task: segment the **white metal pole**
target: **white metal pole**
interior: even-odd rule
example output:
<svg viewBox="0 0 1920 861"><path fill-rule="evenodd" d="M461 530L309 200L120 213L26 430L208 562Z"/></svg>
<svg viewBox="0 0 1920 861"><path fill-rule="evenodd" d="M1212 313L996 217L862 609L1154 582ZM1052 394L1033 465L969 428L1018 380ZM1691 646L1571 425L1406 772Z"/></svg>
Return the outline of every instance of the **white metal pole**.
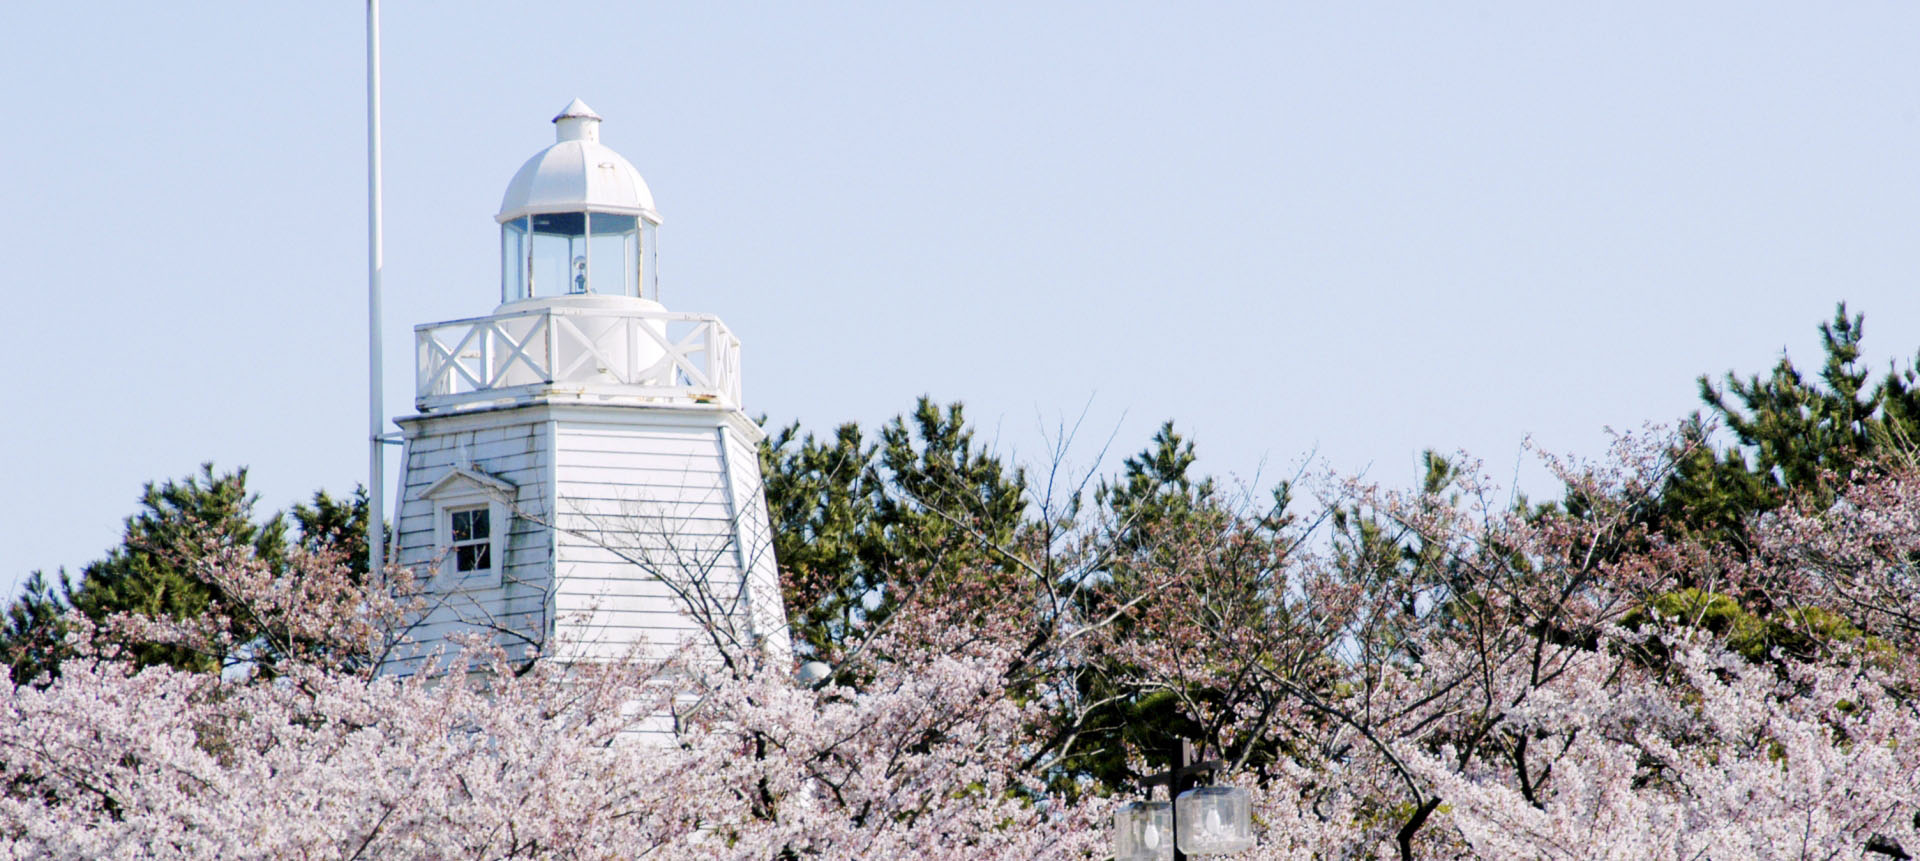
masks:
<svg viewBox="0 0 1920 861"><path fill-rule="evenodd" d="M368 262L369 365L369 458L367 543L370 583L380 583L383 577L385 556L383 497L384 473L384 424L381 289L383 246L379 37L379 0L367 0L367 58L369 255Z"/></svg>

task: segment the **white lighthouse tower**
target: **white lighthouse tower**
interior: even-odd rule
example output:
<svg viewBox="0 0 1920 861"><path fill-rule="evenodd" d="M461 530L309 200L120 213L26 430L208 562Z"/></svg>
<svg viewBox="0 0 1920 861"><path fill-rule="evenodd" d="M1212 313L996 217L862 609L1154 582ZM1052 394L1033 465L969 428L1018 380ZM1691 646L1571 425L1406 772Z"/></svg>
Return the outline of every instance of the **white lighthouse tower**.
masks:
<svg viewBox="0 0 1920 861"><path fill-rule="evenodd" d="M577 99L554 118L558 140L528 160L510 181L497 216L502 239L500 302L488 315L416 327L416 415L398 420L406 440L394 560L425 581L430 607L413 631L416 659L461 632L485 632L517 657L533 649L566 660L610 658L636 647L658 654L691 635L785 659L790 653L757 454L762 431L742 413L738 341L714 315L669 311L659 303L656 230L661 222L648 186L630 162L598 140L601 118Z"/></svg>

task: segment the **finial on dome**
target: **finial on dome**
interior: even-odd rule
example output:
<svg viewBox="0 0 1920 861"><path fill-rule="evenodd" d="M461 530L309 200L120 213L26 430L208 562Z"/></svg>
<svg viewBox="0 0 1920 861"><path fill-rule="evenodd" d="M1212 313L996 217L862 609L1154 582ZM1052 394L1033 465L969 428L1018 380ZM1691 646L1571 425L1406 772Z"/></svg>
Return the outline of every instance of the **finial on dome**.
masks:
<svg viewBox="0 0 1920 861"><path fill-rule="evenodd" d="M570 117L581 117L596 120L603 119L580 99L575 98L564 108L562 112L553 118L554 123Z"/></svg>
<svg viewBox="0 0 1920 861"><path fill-rule="evenodd" d="M581 100L575 97L552 121L556 126L556 141L580 140L599 141L598 126L603 119Z"/></svg>

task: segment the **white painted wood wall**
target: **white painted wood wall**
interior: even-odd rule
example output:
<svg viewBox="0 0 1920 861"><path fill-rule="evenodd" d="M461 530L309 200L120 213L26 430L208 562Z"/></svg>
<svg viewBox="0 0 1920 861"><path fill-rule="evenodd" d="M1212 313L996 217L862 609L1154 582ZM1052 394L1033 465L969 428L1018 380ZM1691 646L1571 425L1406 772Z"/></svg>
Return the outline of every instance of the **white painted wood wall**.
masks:
<svg viewBox="0 0 1920 861"><path fill-rule="evenodd" d="M406 446L395 561L424 575L433 571L432 608L411 632L418 646L389 668L403 673L462 630L486 632L519 658L531 643L564 660L608 659L634 653L656 658L715 623L781 661L791 656L757 454L761 431L737 410L718 405L606 406L539 402L518 406L401 419ZM461 577L453 572L430 493L488 494L508 516L493 523L502 551L489 577ZM674 585L718 601L705 622L689 615Z"/></svg>

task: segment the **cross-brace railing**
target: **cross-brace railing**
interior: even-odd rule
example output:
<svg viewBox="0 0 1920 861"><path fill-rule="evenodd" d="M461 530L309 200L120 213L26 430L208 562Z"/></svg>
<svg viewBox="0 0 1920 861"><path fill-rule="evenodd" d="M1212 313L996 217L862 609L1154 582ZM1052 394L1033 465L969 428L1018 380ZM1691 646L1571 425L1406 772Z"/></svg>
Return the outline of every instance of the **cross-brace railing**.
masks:
<svg viewBox="0 0 1920 861"><path fill-rule="evenodd" d="M717 317L713 315L584 307L550 307L416 326L416 403L423 412L528 397L578 397L617 401L740 405L739 342Z"/></svg>

